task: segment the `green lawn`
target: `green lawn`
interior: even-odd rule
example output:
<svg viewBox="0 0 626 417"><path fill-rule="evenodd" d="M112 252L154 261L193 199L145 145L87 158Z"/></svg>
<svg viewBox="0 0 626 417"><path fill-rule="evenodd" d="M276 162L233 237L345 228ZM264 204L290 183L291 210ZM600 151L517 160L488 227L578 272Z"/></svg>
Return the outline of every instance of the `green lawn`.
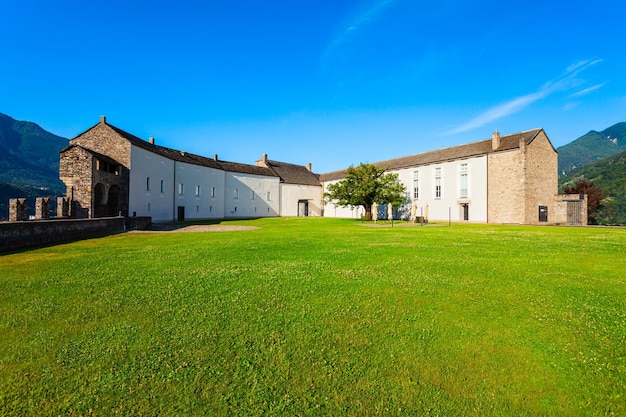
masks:
<svg viewBox="0 0 626 417"><path fill-rule="evenodd" d="M260 226L258 230L211 233L128 233L0 257L0 415L321 415L626 415L626 229L465 225L439 226L366 225L353 220L280 218L228 223Z"/></svg>

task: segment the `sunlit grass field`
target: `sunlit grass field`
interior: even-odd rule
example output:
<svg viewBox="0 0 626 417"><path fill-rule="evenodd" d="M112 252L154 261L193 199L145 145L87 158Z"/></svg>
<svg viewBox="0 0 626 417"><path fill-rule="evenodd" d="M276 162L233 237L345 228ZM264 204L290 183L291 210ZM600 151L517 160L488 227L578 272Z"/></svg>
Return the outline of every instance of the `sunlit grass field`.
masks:
<svg viewBox="0 0 626 417"><path fill-rule="evenodd" d="M300 415L304 416L419 415L626 415L626 229L465 225L366 225L359 221L335 219L277 218L227 223L259 226L258 230L208 233L130 233L0 256L0 415Z"/></svg>

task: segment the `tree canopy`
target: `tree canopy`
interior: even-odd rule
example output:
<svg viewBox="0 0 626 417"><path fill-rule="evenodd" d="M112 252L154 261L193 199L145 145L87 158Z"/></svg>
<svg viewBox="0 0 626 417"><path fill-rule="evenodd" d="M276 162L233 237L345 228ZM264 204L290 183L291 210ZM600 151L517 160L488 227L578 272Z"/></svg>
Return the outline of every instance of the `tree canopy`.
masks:
<svg viewBox="0 0 626 417"><path fill-rule="evenodd" d="M563 191L568 194L587 194L588 200L588 204L587 211L589 224L597 224L596 217L596 213L601 205L601 202L604 197L601 189L595 186L594 181L588 181L584 179L571 186L563 187Z"/></svg>
<svg viewBox="0 0 626 417"><path fill-rule="evenodd" d="M399 179L398 174L394 173L385 173L386 169L377 167L372 164L361 163L358 167L351 166L347 169L345 178L335 183L330 183L324 196L327 201L331 201L340 206L363 206L365 210L365 217L368 221L372 219L372 206L374 203L381 204L391 204L396 207L400 204L406 201L405 188Z"/></svg>

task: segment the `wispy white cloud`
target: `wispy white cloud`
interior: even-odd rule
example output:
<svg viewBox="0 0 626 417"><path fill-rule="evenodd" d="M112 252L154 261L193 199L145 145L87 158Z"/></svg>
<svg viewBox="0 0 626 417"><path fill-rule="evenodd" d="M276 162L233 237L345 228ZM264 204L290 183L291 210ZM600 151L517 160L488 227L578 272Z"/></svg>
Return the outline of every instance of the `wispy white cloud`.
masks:
<svg viewBox="0 0 626 417"><path fill-rule="evenodd" d="M540 91L536 93L531 94L516 98L497 106L491 108L468 122L449 131L447 134L450 135L461 133L483 126L491 122L520 111L529 105L546 96L545 92Z"/></svg>
<svg viewBox="0 0 626 417"><path fill-rule="evenodd" d="M602 84L597 84L574 93L569 96L570 97L580 97L586 95L603 87L607 83L600 83Z"/></svg>
<svg viewBox="0 0 626 417"><path fill-rule="evenodd" d="M504 117L518 112L532 104L557 92L569 90L576 87L578 83L576 78L579 73L596 64L603 61L599 59L591 61L587 60L578 62L569 66L563 74L557 78L544 83L536 92L512 99L502 104L493 107L484 112L473 119L447 132L446 135L451 135L465 132L480 127ZM571 96L581 96L597 89L601 88L604 84L599 84L580 91Z"/></svg>
<svg viewBox="0 0 626 417"><path fill-rule="evenodd" d="M378 0L374 2L367 4L367 7L363 7L361 11L351 18L348 22L330 42L324 51L321 62L324 72L328 68L330 60L337 49L344 44L359 30L363 27L379 18L387 8L398 0Z"/></svg>

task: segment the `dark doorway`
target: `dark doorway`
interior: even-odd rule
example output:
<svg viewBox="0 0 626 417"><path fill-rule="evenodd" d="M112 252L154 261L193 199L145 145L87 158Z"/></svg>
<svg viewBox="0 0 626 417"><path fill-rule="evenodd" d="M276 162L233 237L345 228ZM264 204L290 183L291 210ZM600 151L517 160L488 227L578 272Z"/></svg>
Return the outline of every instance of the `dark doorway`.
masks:
<svg viewBox="0 0 626 417"><path fill-rule="evenodd" d="M106 210L107 206L106 205L106 199L105 188L102 183L97 183L94 188L94 199L92 215L91 217L95 218L102 217L107 215Z"/></svg>
<svg viewBox="0 0 626 417"><path fill-rule="evenodd" d="M119 213L119 188L116 184L110 187L108 195L108 216L117 216Z"/></svg>
<svg viewBox="0 0 626 417"><path fill-rule="evenodd" d="M465 203L460 205L462 206L462 209L463 215L463 219L464 221L468 221L469 219L469 204Z"/></svg>
<svg viewBox="0 0 626 417"><path fill-rule="evenodd" d="M303 216L305 217L309 215L308 212L308 200L299 200L298 203L298 216Z"/></svg>
<svg viewBox="0 0 626 417"><path fill-rule="evenodd" d="M185 207L183 206L178 206L178 214L177 221L181 222L185 221Z"/></svg>
<svg viewBox="0 0 626 417"><path fill-rule="evenodd" d="M539 206L539 222L547 222L548 220L548 210L547 206Z"/></svg>

